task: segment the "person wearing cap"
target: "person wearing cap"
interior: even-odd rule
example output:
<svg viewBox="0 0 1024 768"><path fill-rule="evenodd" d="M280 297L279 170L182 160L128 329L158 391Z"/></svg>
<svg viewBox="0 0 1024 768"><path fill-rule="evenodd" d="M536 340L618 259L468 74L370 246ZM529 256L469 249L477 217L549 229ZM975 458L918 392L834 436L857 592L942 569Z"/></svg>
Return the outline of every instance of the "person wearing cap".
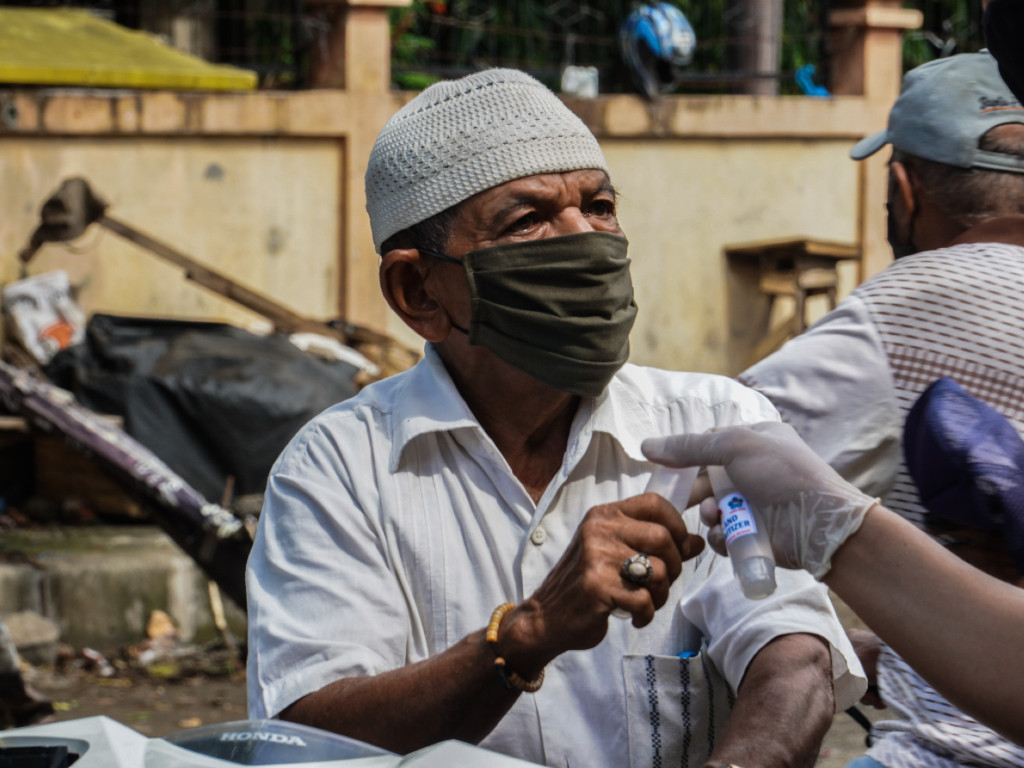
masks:
<svg viewBox="0 0 1024 768"><path fill-rule="evenodd" d="M1024 109L1001 78L993 56L985 52L938 59L908 72L885 129L855 145L850 155L861 160L891 144L888 183L888 236L896 261L855 289L849 297L806 332L737 377L767 396L812 448L849 481L919 527L926 513L901 451L901 434L910 406L934 380L947 376L1008 417L1018 433L1024 433L1024 309L1017 298L1024 290ZM881 697L900 718L876 723L869 759L886 766L1023 765L1024 752L957 711L870 633L856 633L856 643L870 680L878 679Z"/></svg>
<svg viewBox="0 0 1024 768"><path fill-rule="evenodd" d="M645 437L779 418L765 398L725 377L660 371L627 364L629 333L637 310L608 165L592 132L549 90L525 73L500 68L432 85L395 114L379 134L366 171L367 202L384 298L426 342L423 361L323 413L298 433L274 467L248 568L250 717L284 717L405 752L451 737L557 768L727 764L754 766L812 765L835 710L857 701L866 683L824 589L806 574L779 573L777 593L760 601L746 600L722 558L702 556L695 507L684 517L662 496L644 492L654 469L638 448ZM685 488L673 504L688 507Z"/></svg>

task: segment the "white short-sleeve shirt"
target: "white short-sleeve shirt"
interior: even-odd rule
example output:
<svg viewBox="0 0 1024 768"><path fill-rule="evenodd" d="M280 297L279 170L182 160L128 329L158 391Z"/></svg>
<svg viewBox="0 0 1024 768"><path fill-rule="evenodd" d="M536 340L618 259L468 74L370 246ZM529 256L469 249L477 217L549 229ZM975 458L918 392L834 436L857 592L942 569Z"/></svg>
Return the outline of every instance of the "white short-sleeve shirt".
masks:
<svg viewBox="0 0 1024 768"><path fill-rule="evenodd" d="M562 466L536 505L461 398L436 353L428 345L424 359L412 369L378 383L318 416L293 439L274 467L247 573L249 616L249 715L266 718L339 678L382 673L436 655L485 625L496 605L530 596L558 561L588 508L643 493L653 468L639 450L643 438L779 418L767 399L727 378L625 366L598 399L583 399L572 428ZM550 766L622 767L689 752L701 762L713 745L714 730L754 654L775 636L801 632L819 635L831 644L837 708L849 707L865 689L863 674L822 586L802 572L779 570L777 594L757 602L742 597L727 561L712 554L688 562L652 625L638 630L628 621L611 619L607 637L593 650L566 653L549 664L543 688L521 697L481 746ZM681 661L679 652L694 650L694 627L704 638L704 653ZM699 523L692 509L686 521L694 531Z"/></svg>

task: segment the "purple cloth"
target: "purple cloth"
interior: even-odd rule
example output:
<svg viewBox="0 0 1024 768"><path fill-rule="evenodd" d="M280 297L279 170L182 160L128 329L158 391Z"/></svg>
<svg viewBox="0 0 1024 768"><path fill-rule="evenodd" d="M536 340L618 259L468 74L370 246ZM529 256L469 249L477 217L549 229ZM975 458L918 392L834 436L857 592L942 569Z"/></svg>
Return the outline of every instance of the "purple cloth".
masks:
<svg viewBox="0 0 1024 768"><path fill-rule="evenodd" d="M966 392L951 378L939 378L925 390L908 413L904 429L904 448L908 470L917 487L921 501L927 512L926 520L938 520L989 531L1000 531L1019 572L1024 574L1024 442L1009 421L995 409Z"/></svg>

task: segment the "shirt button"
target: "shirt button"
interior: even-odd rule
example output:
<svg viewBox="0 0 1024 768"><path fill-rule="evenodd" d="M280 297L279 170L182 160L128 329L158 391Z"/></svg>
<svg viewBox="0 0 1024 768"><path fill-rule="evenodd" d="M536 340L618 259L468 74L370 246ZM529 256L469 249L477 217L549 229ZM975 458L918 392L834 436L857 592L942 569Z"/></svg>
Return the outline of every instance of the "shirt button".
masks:
<svg viewBox="0 0 1024 768"><path fill-rule="evenodd" d="M536 545L541 545L547 540L547 534L545 529L541 527L536 527L530 536L531 542Z"/></svg>

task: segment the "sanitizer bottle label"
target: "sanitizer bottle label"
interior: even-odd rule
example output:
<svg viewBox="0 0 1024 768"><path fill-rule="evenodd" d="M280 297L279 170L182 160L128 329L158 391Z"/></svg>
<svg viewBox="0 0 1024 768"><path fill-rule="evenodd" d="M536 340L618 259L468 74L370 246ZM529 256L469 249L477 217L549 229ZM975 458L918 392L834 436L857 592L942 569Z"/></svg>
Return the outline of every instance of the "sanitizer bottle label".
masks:
<svg viewBox="0 0 1024 768"><path fill-rule="evenodd" d="M726 543L729 544L739 537L757 533L757 525L749 505L743 496L737 493L728 493L722 497L718 503L718 507L722 515L722 525Z"/></svg>

